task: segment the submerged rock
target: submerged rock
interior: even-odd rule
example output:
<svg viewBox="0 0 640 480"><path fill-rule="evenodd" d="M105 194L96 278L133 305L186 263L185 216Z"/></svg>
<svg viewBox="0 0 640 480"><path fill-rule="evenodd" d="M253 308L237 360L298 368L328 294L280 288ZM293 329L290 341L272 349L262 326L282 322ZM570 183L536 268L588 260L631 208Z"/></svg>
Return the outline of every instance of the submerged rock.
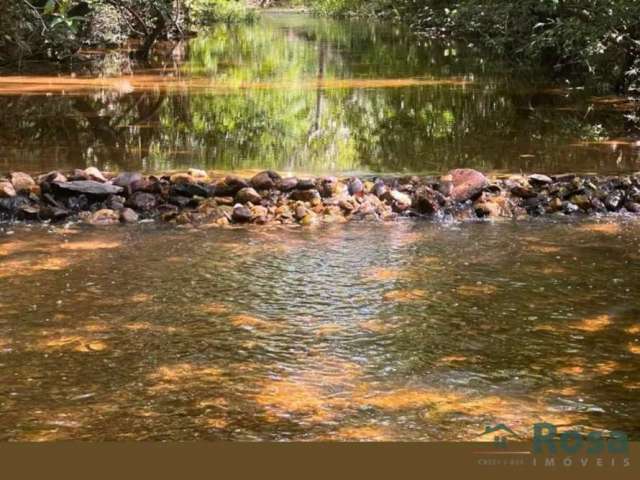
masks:
<svg viewBox="0 0 640 480"><path fill-rule="evenodd" d="M94 225L111 225L116 224L120 222L120 215L116 212L112 210L108 209L101 209L92 214L88 222Z"/></svg>

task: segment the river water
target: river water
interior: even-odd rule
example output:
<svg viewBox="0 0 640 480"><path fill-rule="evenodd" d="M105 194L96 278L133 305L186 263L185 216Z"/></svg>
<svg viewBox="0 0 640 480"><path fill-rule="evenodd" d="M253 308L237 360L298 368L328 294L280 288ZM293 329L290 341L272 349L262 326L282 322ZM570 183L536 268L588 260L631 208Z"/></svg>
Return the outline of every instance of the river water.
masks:
<svg viewBox="0 0 640 480"><path fill-rule="evenodd" d="M548 421L564 429L622 431L640 439L640 223L622 217L578 221L544 220L438 224L408 220L381 224L358 223L310 228L182 228L149 224L118 227L3 225L0 229L0 440L112 439L159 440L218 439L255 440L481 440L485 425L501 423L528 437L534 422ZM523 84L503 67L464 47L439 44L419 45L405 33L382 26L281 15L265 18L255 26L220 27L134 75L122 75L120 58L116 77L0 77L0 167L35 172L94 164L107 169L140 168L148 171L192 166L219 170L264 168L323 173L370 172L438 172L462 165L490 171L629 171L637 169L638 151L616 101L541 83Z"/></svg>

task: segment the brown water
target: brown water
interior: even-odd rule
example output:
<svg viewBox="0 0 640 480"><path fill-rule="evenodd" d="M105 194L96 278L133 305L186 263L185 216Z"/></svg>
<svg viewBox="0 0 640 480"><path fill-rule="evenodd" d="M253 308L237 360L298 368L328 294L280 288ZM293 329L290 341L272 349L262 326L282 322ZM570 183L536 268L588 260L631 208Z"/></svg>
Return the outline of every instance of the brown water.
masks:
<svg viewBox="0 0 640 480"><path fill-rule="evenodd" d="M545 420L563 428L621 430L640 440L640 297L640 223L616 218L576 223L543 221L436 225L422 222L362 223L306 229L257 228L193 230L147 225L106 229L60 226L0 225L0 440L112 439L478 440L486 424L502 422L526 436L534 422ZM103 168L161 170L188 166L227 170L262 168L316 172L438 172L462 166L511 171L627 171L639 169L634 127L618 110L628 106L537 80L533 74L523 79L469 49L436 43L420 45L404 33L384 26L275 15L254 26L221 27L128 74L126 61L115 55L102 65L112 76L0 77L0 170L42 171L95 164Z"/></svg>
<svg viewBox="0 0 640 480"><path fill-rule="evenodd" d="M482 51L453 43L418 41L398 28L357 22L327 20L298 15L268 15L255 25L221 26L188 42L163 46L149 65L132 65L124 52L114 52L97 65L78 63L74 76L46 72L31 76L0 76L0 171L18 169L37 172L94 165L112 170L137 169L152 171L192 167L211 169L245 169L266 168L314 173L379 172L435 173L466 165L487 171L612 172L640 170L640 135L632 117L633 105L621 99L559 85L534 72L514 72Z"/></svg>
<svg viewBox="0 0 640 480"><path fill-rule="evenodd" d="M533 422L543 420L582 431L620 429L640 439L640 300L636 292L640 276L640 224L632 222L566 224L537 221L526 223L435 225L419 222L351 224L317 229L182 230L150 226L104 229L25 227L0 238L0 438L15 440L89 439L459 440L480 438L485 424L504 422L518 432L529 436Z"/></svg>

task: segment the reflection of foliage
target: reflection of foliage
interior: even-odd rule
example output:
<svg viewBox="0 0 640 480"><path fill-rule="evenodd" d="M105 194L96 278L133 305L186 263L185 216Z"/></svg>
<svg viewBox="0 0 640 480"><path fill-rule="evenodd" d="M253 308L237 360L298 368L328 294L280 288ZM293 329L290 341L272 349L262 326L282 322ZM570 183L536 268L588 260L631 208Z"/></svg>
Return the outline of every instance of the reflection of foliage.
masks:
<svg viewBox="0 0 640 480"><path fill-rule="evenodd" d="M219 25L207 36L198 37L186 45L186 62L170 73L177 77L209 77L211 82L233 87L231 91L202 87L195 91L111 93L101 92L91 96L0 98L0 149L17 148L1 156L28 162L40 169L38 161L50 145L64 145L57 158L73 168L80 163L97 162L107 168L144 168L154 170L197 165L214 168L266 168L312 171L438 172L451 167L472 166L482 169L516 170L529 168L520 155L533 154L536 168L557 172L586 160L591 151L559 148L580 141L597 141L625 133L625 121L615 110L589 107L590 101L575 94L568 98L555 92L539 92L529 83L518 84L500 64L453 44L434 41L420 47L400 30L377 25L300 17L276 16L255 25ZM436 80L462 76L477 83L465 86L434 85L393 88L349 88L349 80L424 77ZM606 160L617 160L618 152L600 151L603 168L635 169L633 157L625 155L619 165ZM315 80L343 79L347 88L314 88Z"/></svg>
<svg viewBox="0 0 640 480"><path fill-rule="evenodd" d="M637 91L640 67L640 3L635 0L596 0L574 1L538 0L501 1L491 0L459 0L453 1L431 0L308 0L320 13L337 14L353 13L389 17L396 19L419 33L431 36L452 35L463 36L495 51L526 63L553 66L558 70L582 74L585 78L608 82L620 90Z"/></svg>

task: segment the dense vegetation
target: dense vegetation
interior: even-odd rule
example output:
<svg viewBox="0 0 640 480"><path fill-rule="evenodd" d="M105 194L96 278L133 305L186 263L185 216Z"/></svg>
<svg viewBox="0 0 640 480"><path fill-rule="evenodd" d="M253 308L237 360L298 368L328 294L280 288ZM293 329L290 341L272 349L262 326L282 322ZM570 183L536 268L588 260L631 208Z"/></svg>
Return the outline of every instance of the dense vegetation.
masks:
<svg viewBox="0 0 640 480"><path fill-rule="evenodd" d="M640 85L640 4L637 0L447 0L312 0L308 2L320 13L343 15L347 14L366 15L393 19L407 24L418 33L431 36L458 36L520 62L550 66L557 73L570 77L599 81L618 91L639 93Z"/></svg>
<svg viewBox="0 0 640 480"><path fill-rule="evenodd" d="M115 46L131 38L139 39L138 57L146 57L157 39L186 36L196 26L219 21L231 21L244 18L249 14L243 2L230 0L0 0L0 64L21 64L24 60L37 59L64 60L70 58L83 46Z"/></svg>
<svg viewBox="0 0 640 480"><path fill-rule="evenodd" d="M484 48L527 65L544 65L566 78L596 81L615 91L636 93L640 92L640 3L636 0L517 0L291 0L286 2L255 0L254 5L272 6L307 4L320 13L334 15L364 15L393 20L409 25L415 32L427 36L444 36L462 38ZM138 56L144 59L157 39L184 36L202 24L241 19L248 15L245 1L227 0L0 0L0 64L20 64L23 60L36 59L64 60L71 57L84 45L117 45L130 38L139 38Z"/></svg>

